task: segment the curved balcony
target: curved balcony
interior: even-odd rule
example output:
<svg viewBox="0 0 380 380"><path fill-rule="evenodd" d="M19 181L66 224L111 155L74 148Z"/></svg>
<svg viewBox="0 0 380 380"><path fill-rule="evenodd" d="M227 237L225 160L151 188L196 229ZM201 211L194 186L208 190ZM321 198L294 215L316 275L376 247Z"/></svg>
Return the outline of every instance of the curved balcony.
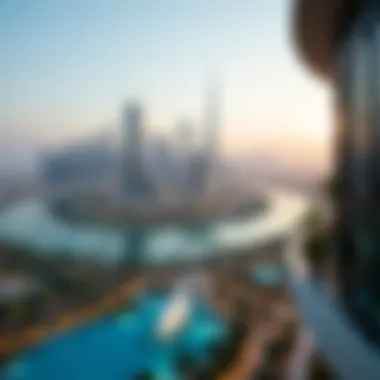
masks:
<svg viewBox="0 0 380 380"><path fill-rule="evenodd" d="M374 380L379 379L380 373L380 352L374 347L369 345L362 335L357 331L345 313L328 293L322 282L317 280L311 275L303 258L302 245L302 235L298 229L292 236L285 254L285 260L287 271L287 279L290 290L296 302L301 318L312 333L314 342L320 349L339 377L345 380L355 380L359 379Z"/></svg>

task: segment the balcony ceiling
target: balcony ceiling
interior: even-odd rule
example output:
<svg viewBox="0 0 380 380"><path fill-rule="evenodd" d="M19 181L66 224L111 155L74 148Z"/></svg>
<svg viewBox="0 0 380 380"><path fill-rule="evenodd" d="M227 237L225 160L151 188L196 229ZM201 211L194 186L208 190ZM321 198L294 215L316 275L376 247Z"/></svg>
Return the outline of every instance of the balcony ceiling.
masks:
<svg viewBox="0 0 380 380"><path fill-rule="evenodd" d="M335 32L337 25L342 13L342 8L349 2L346 0L295 0L295 7L293 17L293 30L295 38L296 48L304 62L316 72L324 76L332 76L334 71L333 52L333 45Z"/></svg>

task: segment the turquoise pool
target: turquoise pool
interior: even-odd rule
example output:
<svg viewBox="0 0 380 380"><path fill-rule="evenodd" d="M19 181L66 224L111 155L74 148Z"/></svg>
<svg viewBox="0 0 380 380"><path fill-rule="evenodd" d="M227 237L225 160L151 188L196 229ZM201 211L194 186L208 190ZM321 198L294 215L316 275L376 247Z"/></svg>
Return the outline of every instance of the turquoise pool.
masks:
<svg viewBox="0 0 380 380"><path fill-rule="evenodd" d="M223 338L227 330L226 324L206 303L199 299L193 298L189 318L180 331L169 339L164 341L157 338L155 331L159 319L169 300L168 296L144 295L138 302L137 306L130 310L108 316L75 329L67 333L56 336L40 344L17 356L5 366L0 378L4 380L123 380L132 379L141 372L153 374L155 379L164 380L181 379L176 363L180 356L184 354L194 359L198 366L206 365L209 357L208 345L216 340Z"/></svg>

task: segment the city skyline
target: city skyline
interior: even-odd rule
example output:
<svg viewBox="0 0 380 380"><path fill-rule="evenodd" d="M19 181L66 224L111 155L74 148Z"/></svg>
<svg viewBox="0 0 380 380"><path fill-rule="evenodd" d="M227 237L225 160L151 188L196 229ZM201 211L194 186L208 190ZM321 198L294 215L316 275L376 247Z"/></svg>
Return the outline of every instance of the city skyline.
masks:
<svg viewBox="0 0 380 380"><path fill-rule="evenodd" d="M213 1L177 2L168 0L135 2L121 1L111 3L98 0L87 4L70 1L54 3L40 0L32 4L6 1L0 7L0 20L4 30L1 39L5 59L0 63L0 76L4 78L4 84L0 90L0 125L2 159L14 164L15 158L28 163L41 147L58 145L95 133L109 125L117 124L114 118L119 106L126 98L135 97L141 98L150 110L148 124L154 132L165 132L177 119L184 118L198 124L202 117L202 98L199 94L209 73L217 77L223 90L223 127L221 131L221 143L225 152L233 156L261 151L274 152L294 163L303 162L306 167L323 165L329 136L328 97L326 88L303 69L287 42L290 33L287 19L290 3L284 0L277 0L265 5L252 2Z"/></svg>

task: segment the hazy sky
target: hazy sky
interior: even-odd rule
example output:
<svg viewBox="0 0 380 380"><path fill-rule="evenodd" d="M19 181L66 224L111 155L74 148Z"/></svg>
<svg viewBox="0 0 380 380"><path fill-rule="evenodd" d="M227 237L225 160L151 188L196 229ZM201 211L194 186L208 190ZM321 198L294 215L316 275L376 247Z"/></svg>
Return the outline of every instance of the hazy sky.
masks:
<svg viewBox="0 0 380 380"><path fill-rule="evenodd" d="M208 75L216 76L220 83L223 120L222 136L225 150L232 154L270 149L279 151L291 161L305 165L322 165L330 132L330 115L328 89L308 72L299 60L294 49L290 28L291 1L276 0L1 0L0 5L0 160L27 160L41 145L54 144L83 135L117 121L121 103L128 98L140 98L145 104L150 127L154 130L169 130L178 119L187 118L199 122L204 112L204 89Z"/></svg>

